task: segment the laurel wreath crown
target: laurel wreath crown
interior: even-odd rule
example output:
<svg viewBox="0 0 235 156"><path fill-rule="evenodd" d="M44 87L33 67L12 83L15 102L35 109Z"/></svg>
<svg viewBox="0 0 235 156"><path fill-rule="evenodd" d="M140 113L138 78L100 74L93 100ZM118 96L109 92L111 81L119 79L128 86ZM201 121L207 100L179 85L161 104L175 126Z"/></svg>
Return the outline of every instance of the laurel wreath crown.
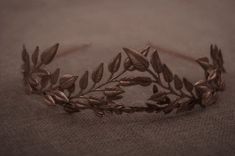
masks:
<svg viewBox="0 0 235 156"><path fill-rule="evenodd" d="M25 46L23 46L22 57L23 63L22 67L23 71L23 80L26 87L26 93L40 95L49 106L53 106L57 105L62 106L65 111L69 113L79 112L85 110L92 110L97 116L101 117L107 113L112 113L116 114L140 112L154 113L163 112L167 114L175 110L177 113L192 110L196 104L203 108L217 102L218 92L224 90L225 84L222 75L225 71L223 58L221 50L215 45L210 45L210 51L211 63L208 57L204 57L194 60L204 69L204 78L195 83L190 82L187 78L181 78L172 72L168 66L161 61L157 50L149 46L140 52L127 48L123 48L127 58L123 59L122 53L118 53L107 66L106 69L104 63L99 64L97 68L91 72L85 71L80 77L70 74L60 75L60 67L50 73L45 67L55 58L60 44L56 44L40 52L37 46L31 56L29 54ZM152 92L144 106L127 106L117 102L122 99L125 92L124 88L139 85L145 87L151 87ZM146 76L122 76L133 71L145 72ZM109 79L102 81L105 69L109 72ZM87 84L92 80L92 85Z"/></svg>

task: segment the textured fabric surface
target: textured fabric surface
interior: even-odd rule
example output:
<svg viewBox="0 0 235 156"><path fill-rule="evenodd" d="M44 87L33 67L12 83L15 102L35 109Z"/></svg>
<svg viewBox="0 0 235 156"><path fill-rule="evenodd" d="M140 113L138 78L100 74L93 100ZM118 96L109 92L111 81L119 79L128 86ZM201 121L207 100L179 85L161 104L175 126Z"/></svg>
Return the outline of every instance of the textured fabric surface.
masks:
<svg viewBox="0 0 235 156"><path fill-rule="evenodd" d="M122 1L54 0L1 0L0 5L0 95L1 99L0 110L0 155L8 156L17 156L68 155L72 156L93 155L155 155L210 156L235 155L235 106L234 102L235 50L235 0L196 0L172 0L132 1L128 0ZM61 67L63 73L83 73L86 69L91 70L101 62L107 62L120 51L123 46L138 49L144 47L148 41L160 46L179 51L183 54L194 58L209 55L209 43L216 43L222 48L228 73L225 77L227 87L225 92L220 95L217 104L204 110L199 108L189 113L176 115L150 114L141 113L137 114L116 116L108 115L103 118L98 118L90 111L69 115L58 108L49 108L45 105L40 97L25 95L20 71L21 59L21 50L23 42L31 51L37 44L43 49L57 42L61 43L61 48L90 43L91 47L57 59L51 64L49 68ZM169 64L170 68L193 81L199 80L203 74L198 66L168 55L161 53L162 59ZM150 92L148 88L135 87L129 89L123 102L129 104L136 103L141 105L148 96Z"/></svg>

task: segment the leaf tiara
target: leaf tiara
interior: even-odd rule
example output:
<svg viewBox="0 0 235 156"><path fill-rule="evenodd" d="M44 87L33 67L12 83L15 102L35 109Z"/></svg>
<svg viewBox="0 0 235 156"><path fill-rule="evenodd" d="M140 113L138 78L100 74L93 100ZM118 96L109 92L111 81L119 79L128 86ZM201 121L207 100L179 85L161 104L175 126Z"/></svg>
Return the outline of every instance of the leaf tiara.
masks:
<svg viewBox="0 0 235 156"><path fill-rule="evenodd" d="M226 86L221 74L225 73L223 57L221 50L215 45L210 45L210 52L211 62L206 56L195 60L204 70L204 79L200 80L193 84L186 78L181 78L172 72L168 66L161 61L157 50L150 46L139 52L128 48L122 48L126 55L126 59L123 59L122 53L118 53L107 65L107 70L103 62L99 64L96 69L91 72L86 71L79 77L75 75L67 74L60 76L60 70L58 67L55 71L49 72L45 67L55 58L60 44L56 44L39 53L39 47L36 47L31 57L23 45L22 57L23 63L22 67L23 79L27 94L35 94L43 97L44 101L50 106L60 105L66 112L71 113L80 112L84 110L92 110L97 116L102 117L107 113L116 114L140 112L153 113L163 112L167 114L173 111L177 113L192 110L197 104L203 108L217 102L218 91L223 91ZM123 98L125 92L124 88L136 85L147 87L151 87L152 93L143 106L127 106L118 102ZM145 76L123 76L134 71L144 72ZM102 82L105 69L109 73L110 77ZM87 84L92 81L92 85Z"/></svg>

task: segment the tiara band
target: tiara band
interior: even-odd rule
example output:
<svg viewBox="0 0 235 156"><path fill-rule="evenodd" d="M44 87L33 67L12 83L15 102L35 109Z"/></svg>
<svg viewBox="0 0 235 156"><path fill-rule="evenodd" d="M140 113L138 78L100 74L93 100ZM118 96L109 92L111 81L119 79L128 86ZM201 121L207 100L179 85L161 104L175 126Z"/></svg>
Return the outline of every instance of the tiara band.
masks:
<svg viewBox="0 0 235 156"><path fill-rule="evenodd" d="M124 47L123 50L126 54L126 58L123 59L122 53L118 53L107 65L106 69L104 63L100 63L96 69L91 72L86 71L80 76L68 74L60 76L60 70L58 67L55 71L50 72L45 68L55 57L58 50L59 44L55 44L40 53L37 46L31 56L23 45L22 57L23 63L22 67L23 79L27 94L34 94L42 96L45 102L50 106L54 106L58 105L63 107L66 112L71 113L80 112L84 110L92 110L97 116L102 117L107 113L118 114L140 112L154 113L163 112L167 114L173 111L177 113L193 110L194 106L198 105L204 108L216 102L218 97L218 92L225 90L225 83L221 75L225 73L223 57L221 50L215 45L210 45L210 52L211 62L208 57L204 57L194 60L201 66L204 71L204 78L194 83L190 82L187 78L180 78L177 74L173 74L169 67L161 61L157 50L150 46L139 52ZM136 86L151 87L152 93L143 106L127 106L117 102L122 99L125 92L126 87ZM144 72L145 76L129 76L125 74L133 72L134 71ZM109 73L109 77L103 81L105 69Z"/></svg>

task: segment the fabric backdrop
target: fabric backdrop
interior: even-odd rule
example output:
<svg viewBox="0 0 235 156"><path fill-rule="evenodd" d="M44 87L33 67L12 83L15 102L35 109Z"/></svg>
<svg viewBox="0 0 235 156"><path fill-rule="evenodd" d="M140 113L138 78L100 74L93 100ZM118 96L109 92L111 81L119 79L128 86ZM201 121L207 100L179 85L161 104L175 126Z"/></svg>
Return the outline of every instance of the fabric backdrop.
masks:
<svg viewBox="0 0 235 156"><path fill-rule="evenodd" d="M235 88L234 83L235 67L235 0L170 0L132 0L107 1L75 0L1 0L0 5L0 136L0 155L7 156L37 156L48 155L91 156L96 155L101 156L106 155L110 156L119 155L155 155L210 156L235 155L235 111L234 96ZM107 62L119 52L123 46L138 49L143 48L149 41L156 45L178 51L185 55L196 58L209 55L209 44L215 43L222 48L225 59L225 65L227 72L225 78L227 86L226 91L220 94L217 104L204 110L198 108L188 113L177 115L173 113L169 115L138 113L131 115L126 114L119 116L108 115L103 118L98 118L90 111L69 115L65 113L58 107L49 108L45 105L40 97L25 95L20 70L22 45L25 44L30 51L38 45L43 49L55 43L60 42L60 53L65 49L81 47L76 52L56 59L50 66L51 70L61 66L62 73L82 74L85 70L92 70L101 62ZM180 75L188 77L193 82L200 79L203 74L199 67L194 64L160 52L163 61L167 63L171 69ZM131 105L135 103L141 105L148 96L150 92L148 88L135 87L128 89L124 102Z"/></svg>

